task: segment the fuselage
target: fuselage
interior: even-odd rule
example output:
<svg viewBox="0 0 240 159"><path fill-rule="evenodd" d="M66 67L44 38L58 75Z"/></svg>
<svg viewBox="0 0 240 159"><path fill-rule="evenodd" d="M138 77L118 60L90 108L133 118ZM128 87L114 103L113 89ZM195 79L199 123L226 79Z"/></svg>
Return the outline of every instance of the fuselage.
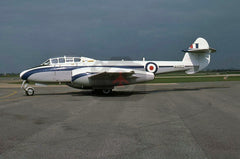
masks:
<svg viewBox="0 0 240 159"><path fill-rule="evenodd" d="M100 72L107 71L113 69L118 69L121 71L123 69L135 71L142 71L147 73L149 72L155 74L176 71L185 70L193 66L184 66L182 61L122 61L103 61L86 58L84 60L83 56L80 61L74 61L74 57L73 60L68 60L71 62L66 62L69 57L65 57L65 62L60 63L60 58L57 58L49 59L49 63L23 71L20 75L21 79L28 81L43 83L47 82L60 82L69 83L73 81L75 77L73 75L73 70L86 70L82 73L87 73L96 74ZM56 59L59 61L53 61Z"/></svg>

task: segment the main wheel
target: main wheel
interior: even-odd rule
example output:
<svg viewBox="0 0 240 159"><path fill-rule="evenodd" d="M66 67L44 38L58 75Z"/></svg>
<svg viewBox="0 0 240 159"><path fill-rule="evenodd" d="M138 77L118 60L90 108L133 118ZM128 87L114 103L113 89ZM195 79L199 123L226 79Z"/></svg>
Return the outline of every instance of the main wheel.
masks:
<svg viewBox="0 0 240 159"><path fill-rule="evenodd" d="M112 93L112 89L103 89L101 90L102 94L107 95L108 95Z"/></svg>
<svg viewBox="0 0 240 159"><path fill-rule="evenodd" d="M28 87L30 88L27 88L25 92L27 96L33 96L34 94L34 89L32 87Z"/></svg>

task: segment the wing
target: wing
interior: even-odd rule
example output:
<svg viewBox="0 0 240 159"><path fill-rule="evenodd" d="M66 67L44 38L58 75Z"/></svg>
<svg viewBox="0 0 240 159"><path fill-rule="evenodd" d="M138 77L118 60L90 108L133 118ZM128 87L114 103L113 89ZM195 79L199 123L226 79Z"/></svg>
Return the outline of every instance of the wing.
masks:
<svg viewBox="0 0 240 159"><path fill-rule="evenodd" d="M103 72L90 76L89 79L93 81L94 81L94 83L102 84L105 83L105 84L108 83L108 85L119 85L119 86L123 85L130 84L132 80L136 79L138 77L135 74L135 72L131 70L132 71L126 70L112 70L107 72Z"/></svg>
<svg viewBox="0 0 240 159"><path fill-rule="evenodd" d="M101 68L82 68L76 69L72 71L72 82L76 84L92 86L96 87L97 86L109 86L124 85L131 84L148 81L154 79L154 73L138 70L118 68L107 68L103 67ZM102 69L100 70L97 69Z"/></svg>

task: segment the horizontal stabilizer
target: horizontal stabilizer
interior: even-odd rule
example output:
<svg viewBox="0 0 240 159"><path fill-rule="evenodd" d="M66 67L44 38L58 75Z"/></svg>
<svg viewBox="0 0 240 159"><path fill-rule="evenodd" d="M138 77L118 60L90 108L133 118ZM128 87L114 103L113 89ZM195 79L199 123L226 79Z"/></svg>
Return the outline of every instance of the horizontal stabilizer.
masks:
<svg viewBox="0 0 240 159"><path fill-rule="evenodd" d="M212 48L208 48L210 49L194 49L182 50L183 52L196 53L212 53L216 52L216 50Z"/></svg>

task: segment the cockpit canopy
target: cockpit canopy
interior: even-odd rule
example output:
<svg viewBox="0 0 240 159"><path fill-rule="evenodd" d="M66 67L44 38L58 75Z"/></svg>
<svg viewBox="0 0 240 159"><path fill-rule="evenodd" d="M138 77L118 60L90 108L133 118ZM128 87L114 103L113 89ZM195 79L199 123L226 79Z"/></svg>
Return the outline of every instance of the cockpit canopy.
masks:
<svg viewBox="0 0 240 159"><path fill-rule="evenodd" d="M76 64L82 62L93 62L94 60L94 59L83 57L68 57L64 56L64 57L51 58L47 60L43 63L42 62L41 66L46 66L60 64Z"/></svg>

